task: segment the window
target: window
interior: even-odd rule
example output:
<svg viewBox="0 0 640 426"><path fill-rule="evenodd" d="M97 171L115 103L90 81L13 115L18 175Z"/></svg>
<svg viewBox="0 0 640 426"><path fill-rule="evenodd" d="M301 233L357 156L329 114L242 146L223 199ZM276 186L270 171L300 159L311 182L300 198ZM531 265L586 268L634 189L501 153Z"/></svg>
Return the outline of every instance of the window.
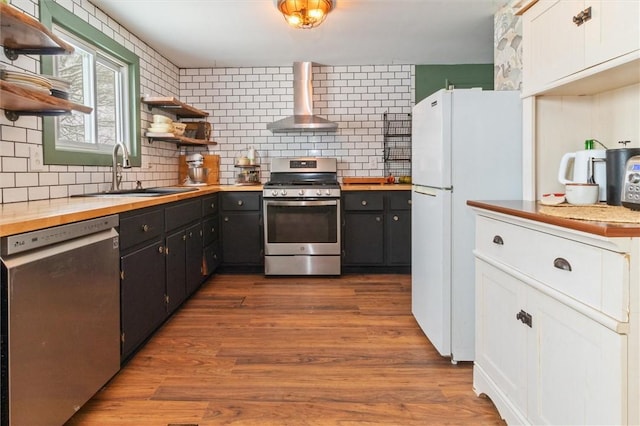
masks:
<svg viewBox="0 0 640 426"><path fill-rule="evenodd" d="M75 48L75 52L70 55L42 56L42 73L56 76L71 83L69 98L73 102L93 107L92 114L75 113L68 115L44 118L44 159L46 164L91 165L110 165L113 146L118 141L124 142L129 149L133 165L140 165L139 59L135 54L117 43L63 7L50 0L41 1L40 11L41 21L57 35Z"/></svg>

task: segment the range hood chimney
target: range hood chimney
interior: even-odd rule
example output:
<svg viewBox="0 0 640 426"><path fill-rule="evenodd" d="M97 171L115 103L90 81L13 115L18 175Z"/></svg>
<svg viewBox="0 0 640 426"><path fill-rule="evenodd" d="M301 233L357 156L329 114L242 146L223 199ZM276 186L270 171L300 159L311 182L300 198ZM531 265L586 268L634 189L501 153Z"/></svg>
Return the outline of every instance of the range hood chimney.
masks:
<svg viewBox="0 0 640 426"><path fill-rule="evenodd" d="M312 62L294 62L293 67L294 115L274 122L267 125L267 129L274 133L283 132L335 131L338 124L313 114Z"/></svg>

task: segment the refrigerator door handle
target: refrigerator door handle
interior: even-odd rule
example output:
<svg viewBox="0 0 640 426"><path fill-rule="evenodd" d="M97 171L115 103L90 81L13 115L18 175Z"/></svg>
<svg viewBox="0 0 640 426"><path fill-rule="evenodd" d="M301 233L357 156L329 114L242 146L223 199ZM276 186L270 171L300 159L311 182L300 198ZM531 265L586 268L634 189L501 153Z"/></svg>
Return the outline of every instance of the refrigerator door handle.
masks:
<svg viewBox="0 0 640 426"><path fill-rule="evenodd" d="M420 187L414 186L413 189L416 193L435 197L436 195L437 197L437 190L436 190L432 188L424 187Z"/></svg>

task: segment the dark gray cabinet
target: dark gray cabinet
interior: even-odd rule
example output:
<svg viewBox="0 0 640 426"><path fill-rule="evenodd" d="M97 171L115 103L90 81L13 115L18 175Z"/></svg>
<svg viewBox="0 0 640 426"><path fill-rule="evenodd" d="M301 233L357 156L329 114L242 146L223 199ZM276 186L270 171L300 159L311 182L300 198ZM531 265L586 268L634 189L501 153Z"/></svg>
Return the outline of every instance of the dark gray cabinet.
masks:
<svg viewBox="0 0 640 426"><path fill-rule="evenodd" d="M343 266L346 270L362 268L374 268L369 270L407 272L410 266L411 258L411 191L353 191L343 192L343 227L342 231L343 251Z"/></svg>
<svg viewBox="0 0 640 426"><path fill-rule="evenodd" d="M222 265L228 265L250 267L255 267L263 265L264 254L263 247L262 196L260 192L239 191L241 192L220 192L221 209L220 218L222 249Z"/></svg>
<svg viewBox="0 0 640 426"><path fill-rule="evenodd" d="M122 359L127 359L166 318L166 310L165 295L166 291L165 270L165 250L163 238L164 220L164 210L161 206L125 213L120 216L120 242L121 258L120 262L121 276L121 349Z"/></svg>
<svg viewBox="0 0 640 426"><path fill-rule="evenodd" d="M387 264L393 266L405 266L410 267L411 263L411 191L391 191L387 193L388 208L385 216L386 222L386 237L385 245L387 257L386 258Z"/></svg>
<svg viewBox="0 0 640 426"><path fill-rule="evenodd" d="M165 209L165 226L166 238L165 243L166 259L167 314L173 313L202 282L202 252L201 205L201 199L176 202L168 205Z"/></svg>
<svg viewBox="0 0 640 426"><path fill-rule="evenodd" d="M377 191L359 191L357 192L346 192L343 196L344 211L343 216L343 265L382 265L384 261L384 194Z"/></svg>
<svg viewBox="0 0 640 426"><path fill-rule="evenodd" d="M208 276L214 272L221 264L220 246L219 210L219 194L214 194L203 198L202 205L203 257L203 275Z"/></svg>
<svg viewBox="0 0 640 426"><path fill-rule="evenodd" d="M121 320L122 360L128 359L135 351L203 282L203 253L202 202L201 198L197 198L128 212L120 215L121 293Z"/></svg>

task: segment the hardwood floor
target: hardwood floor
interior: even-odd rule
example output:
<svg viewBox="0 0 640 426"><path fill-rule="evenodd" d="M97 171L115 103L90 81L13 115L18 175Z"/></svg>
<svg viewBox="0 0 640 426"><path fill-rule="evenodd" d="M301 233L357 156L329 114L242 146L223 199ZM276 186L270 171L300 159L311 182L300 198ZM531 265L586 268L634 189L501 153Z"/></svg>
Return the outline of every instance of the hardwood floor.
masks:
<svg viewBox="0 0 640 426"><path fill-rule="evenodd" d="M354 425L503 424L490 400L475 395L472 390L472 367L470 363L451 364L447 358L440 357L419 329L410 312L410 275L346 275L338 278L296 277L264 277L260 275L219 275L211 278L120 372L117 376L69 421L67 425L213 425L226 424L249 425Z"/></svg>

